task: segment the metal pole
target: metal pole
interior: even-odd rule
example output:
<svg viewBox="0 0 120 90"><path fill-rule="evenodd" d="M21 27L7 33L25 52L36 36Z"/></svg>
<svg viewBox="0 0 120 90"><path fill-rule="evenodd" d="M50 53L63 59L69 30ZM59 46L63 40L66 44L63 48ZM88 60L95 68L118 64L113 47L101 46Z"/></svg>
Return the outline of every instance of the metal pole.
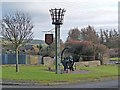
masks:
<svg viewBox="0 0 120 90"><path fill-rule="evenodd" d="M61 62L60 58L61 60L60 47L60 25L55 25L55 42L56 54L55 52L56 56L56 74L61 74Z"/></svg>

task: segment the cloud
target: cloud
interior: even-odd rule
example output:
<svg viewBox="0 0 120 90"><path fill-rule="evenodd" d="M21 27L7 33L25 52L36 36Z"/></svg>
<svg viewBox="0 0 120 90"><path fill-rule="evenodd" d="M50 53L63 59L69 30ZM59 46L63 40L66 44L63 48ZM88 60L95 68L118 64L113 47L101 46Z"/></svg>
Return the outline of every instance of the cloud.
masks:
<svg viewBox="0 0 120 90"><path fill-rule="evenodd" d="M44 37L42 31L44 30L46 31L52 29L54 26L50 23L52 22L51 19L49 11L50 8L65 8L66 10L63 24L61 30L61 38L63 38L65 39L70 28L75 27L83 27L88 25L92 25L96 27L100 27L108 25L109 27L109 25L113 26L117 26L118 18L118 0L106 0L102 1L96 0L66 0L62 1L58 0L38 0L9 0L9 3L8 0L2 0L2 4L3 10L2 8L3 15L9 11L19 10L27 12L31 15L33 23L34 23L35 27L33 31L36 38L41 38L41 36Z"/></svg>

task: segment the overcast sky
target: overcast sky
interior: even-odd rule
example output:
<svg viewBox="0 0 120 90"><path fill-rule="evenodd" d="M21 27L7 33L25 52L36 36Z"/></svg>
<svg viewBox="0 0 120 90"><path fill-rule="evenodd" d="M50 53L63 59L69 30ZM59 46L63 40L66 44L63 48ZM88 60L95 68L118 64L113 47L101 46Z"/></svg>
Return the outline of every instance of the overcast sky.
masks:
<svg viewBox="0 0 120 90"><path fill-rule="evenodd" d="M27 13L31 16L34 26L33 33L34 31L34 38L44 40L44 36L45 32L42 31L48 31L55 27L52 25L52 21L50 16L49 9L54 8L62 8L66 9L63 25L61 27L61 38L64 42L65 41L68 35L68 31L72 28L78 27L80 29L85 27L89 25L94 26L94 27L96 30L98 32L100 28L107 29L117 29L118 25L118 1L120 0L62 0L41 0L2 0L2 3L0 3L0 10L2 7L2 16L3 16L9 12L20 11L18 10L23 11ZM54 35L54 32L53 33Z"/></svg>

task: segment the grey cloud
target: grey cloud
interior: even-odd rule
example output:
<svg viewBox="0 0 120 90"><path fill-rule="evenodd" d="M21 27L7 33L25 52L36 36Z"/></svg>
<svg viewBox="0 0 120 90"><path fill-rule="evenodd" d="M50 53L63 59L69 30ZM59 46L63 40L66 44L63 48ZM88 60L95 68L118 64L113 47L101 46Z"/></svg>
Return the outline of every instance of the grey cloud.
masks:
<svg viewBox="0 0 120 90"><path fill-rule="evenodd" d="M43 29L45 31L52 29L54 26L50 23L52 22L49 11L50 8L57 7L65 8L66 10L63 24L61 30L61 38L63 38L65 39L70 28L75 27L83 27L89 25L97 26L98 25L110 25L117 24L117 7L111 7L113 4L105 2L100 1L94 2L88 0L86 1L77 1L76 3L74 2L64 2L64 1L60 3L58 1L57 3L55 2L53 3L48 1L46 2L29 3L29 2L11 2L2 3L3 7L2 9L3 15L9 11L19 10L24 11L30 14L33 22L35 26L33 30L34 32L34 36L37 38L43 38L44 40L44 33L42 33ZM113 2L112 0L109 1ZM107 5L102 5L105 4ZM94 1L96 0L92 0Z"/></svg>

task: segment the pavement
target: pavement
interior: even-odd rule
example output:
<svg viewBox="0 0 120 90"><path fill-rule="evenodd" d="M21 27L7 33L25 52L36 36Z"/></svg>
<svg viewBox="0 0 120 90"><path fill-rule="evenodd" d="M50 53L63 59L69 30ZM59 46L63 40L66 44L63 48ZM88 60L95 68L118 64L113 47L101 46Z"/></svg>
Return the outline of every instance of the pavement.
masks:
<svg viewBox="0 0 120 90"><path fill-rule="evenodd" d="M76 82L72 83L66 82L62 82L48 83L41 83L31 82L33 81L29 82L22 81L18 81L10 80L12 81L8 80L2 80L2 82L0 82L0 85L17 85L28 86L35 85L44 86L48 86L61 85L66 85L79 83L84 84L82 83L96 82L109 81L115 80L118 81L118 78L116 77L113 77L109 78L103 78L99 79L89 80L85 81L87 80L78 81L75 83Z"/></svg>
<svg viewBox="0 0 120 90"><path fill-rule="evenodd" d="M116 79L106 79L104 80L99 80L95 81L83 82L82 83L80 82L72 84L64 84L58 85L60 84L56 85L44 85L36 84L30 85L30 82L29 84L25 83L21 83L21 84L16 83L16 86L15 84L14 86L15 83L14 83L10 85L11 84L6 85L2 85L2 88L118 88L118 80Z"/></svg>

